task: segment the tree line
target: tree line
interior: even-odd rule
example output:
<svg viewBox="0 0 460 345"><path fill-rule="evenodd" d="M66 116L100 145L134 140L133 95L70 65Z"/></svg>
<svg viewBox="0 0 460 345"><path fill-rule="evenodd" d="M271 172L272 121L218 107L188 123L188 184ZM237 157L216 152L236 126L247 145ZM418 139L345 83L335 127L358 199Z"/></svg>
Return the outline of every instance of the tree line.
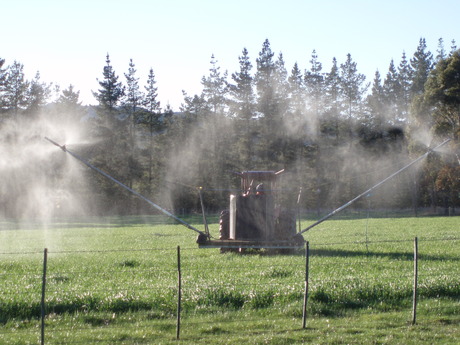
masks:
<svg viewBox="0 0 460 345"><path fill-rule="evenodd" d="M238 58L240 68L229 75L227 71L222 71L215 56L211 56L209 73L201 79L202 93L193 95L183 92L184 99L179 111L173 111L169 105L162 107L159 101L154 70L150 69L145 86L140 85L135 63L131 58L123 79L116 73L107 54L98 90L92 92L98 105L82 107L78 92L71 84L66 90L41 81L39 72L30 82L24 78L23 65L15 61L8 67L0 57L0 129L4 134L3 144L17 145L22 129L19 125L14 132L8 124L40 118L59 126L80 127L88 144L72 147L92 163L132 188L177 212L190 212L199 210L198 186L202 188L206 206L212 212L226 207L229 190L239 189L238 178L233 172L248 170L286 170L280 187L291 200L302 190L300 201L301 207L318 211L339 206L428 150L428 145L449 138L453 139L446 154L432 153L418 168L399 176L382 190L357 203L358 207L408 208L429 207L458 207L460 203L460 168L458 139L460 128L460 51L452 40L450 50L445 50L443 39L439 40L436 56L428 50L425 39L421 38L417 49L410 59L403 51L400 62L391 61L385 74L376 71L372 81L367 82L350 53L341 64L334 57L330 71L324 71L316 50L312 52L308 68L303 71L297 63L288 71L282 53L275 54L268 39L264 41L254 65L245 47ZM91 187L78 191L97 205L99 213L146 213L145 205L106 180L85 171L85 178ZM3 188L1 197L4 206L17 198L13 189ZM54 176L65 174L62 166L47 174Z"/></svg>

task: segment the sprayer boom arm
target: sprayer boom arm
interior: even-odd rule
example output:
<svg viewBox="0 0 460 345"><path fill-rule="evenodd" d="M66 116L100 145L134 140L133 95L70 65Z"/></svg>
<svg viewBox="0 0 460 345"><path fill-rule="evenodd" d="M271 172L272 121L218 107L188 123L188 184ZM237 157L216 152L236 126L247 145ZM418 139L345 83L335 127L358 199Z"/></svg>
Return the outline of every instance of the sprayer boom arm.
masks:
<svg viewBox="0 0 460 345"><path fill-rule="evenodd" d="M307 231L323 222L354 203L354 202L358 200L383 184L397 175L410 167L424 158L430 153L443 146L452 139L447 139L439 145L434 148L429 150L424 154L413 161L399 170L395 172L389 176L372 187L365 191L346 203L325 216L309 226L301 231L299 234L301 234Z"/></svg>
<svg viewBox="0 0 460 345"><path fill-rule="evenodd" d="M208 235L189 224L153 202L147 198L106 173L91 164L82 158L78 155L68 150L65 145L60 145L54 141L46 137L44 138L64 151L68 153L75 158L84 164L88 167L122 187L138 197L145 201L156 209L190 229L204 236L209 237Z"/></svg>
<svg viewBox="0 0 460 345"><path fill-rule="evenodd" d="M60 145L56 142L47 137L44 138L56 146L60 148L61 148L65 153L66 149L65 145L60 146L62 145Z"/></svg>

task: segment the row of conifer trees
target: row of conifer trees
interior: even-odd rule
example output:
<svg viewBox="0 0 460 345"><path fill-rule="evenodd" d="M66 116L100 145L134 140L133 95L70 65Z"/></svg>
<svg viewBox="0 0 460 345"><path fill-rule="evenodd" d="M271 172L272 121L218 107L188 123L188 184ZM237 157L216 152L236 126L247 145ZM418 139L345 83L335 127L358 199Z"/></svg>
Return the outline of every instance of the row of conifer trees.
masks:
<svg viewBox="0 0 460 345"><path fill-rule="evenodd" d="M341 205L427 150L427 145L449 138L453 139L447 154L433 154L416 169L402 174L380 191L358 203L357 207L414 208L425 206L458 206L460 188L458 158L459 111L460 96L458 92L460 71L459 53L454 43L447 54L440 39L436 57L428 51L425 40L421 39L416 51L409 60L404 52L399 63L391 61L384 77L377 70L371 83L360 73L350 53L341 64L334 57L330 71L324 71L317 54L313 51L308 69L302 71L297 62L288 73L282 52L275 56L267 39L253 64L246 48L239 57L239 70L229 75L221 70L215 57L211 57L209 75L202 77L202 93L191 96L184 92L184 100L178 112L167 106L161 109L153 68L149 72L146 85L141 87L133 59L122 82L107 56L98 90L93 93L98 105L82 107L78 92L71 86L61 91L55 88L56 94L54 101L49 101L53 91L52 86L41 81L38 73L32 81L25 81L21 64L17 63L4 67L4 60L0 60L1 81L0 98L2 123L0 129L8 134L7 145L18 144L27 126L10 126L9 123L51 122L56 127L61 126L64 141L65 128L79 128L80 141L92 144L69 146L101 169L150 198L176 211L189 212L199 210L198 187L203 187L205 203L212 212L226 207L229 192L240 187L234 171L253 170L286 170L281 186L285 198L295 200L301 188L301 207L320 211ZM98 212L134 213L147 211L142 203L112 184L85 171L86 188L76 188L81 197L98 205ZM7 204L19 194L6 188L2 193L3 205ZM64 177L63 166L57 166L51 180Z"/></svg>

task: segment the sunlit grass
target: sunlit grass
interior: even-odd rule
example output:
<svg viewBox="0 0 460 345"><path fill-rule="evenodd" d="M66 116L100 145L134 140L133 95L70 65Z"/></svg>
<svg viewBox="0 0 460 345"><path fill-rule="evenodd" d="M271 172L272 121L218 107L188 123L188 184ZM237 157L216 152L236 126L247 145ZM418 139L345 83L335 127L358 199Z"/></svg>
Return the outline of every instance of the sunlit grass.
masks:
<svg viewBox="0 0 460 345"><path fill-rule="evenodd" d="M306 334L300 331L305 271L304 251L291 255L272 256L262 252L254 252L243 255L232 253L220 254L218 249L197 249L194 233L179 225L159 224L156 217L132 217L73 222L43 227L35 224L27 228L10 230L8 221L1 224L0 237L0 326L4 334L14 334L18 344L37 339L40 304L44 247L48 248L48 265L46 294L47 310L47 331L53 340L65 342L66 337L82 339L100 339L104 342L148 343L155 336L167 343L174 340L177 303L177 246L181 246L183 337L193 344L203 337L213 343L223 343L230 336L233 343L250 338L253 344L268 342L282 344L291 341L311 341L318 332L326 336L319 343L350 342L353 335L359 335L355 343L364 343L373 336L381 342L413 343L410 337L400 337L396 331L407 328L410 317L413 277L413 238L419 237L419 290L421 314L424 320L432 320L427 329L440 328L448 333L459 326L460 273L459 228L458 217L444 218L345 219L328 221L304 234L310 245L310 277L308 310L310 332ZM370 330L379 322L386 324L391 337L387 339L377 331ZM347 326L346 318L358 319L361 325ZM215 222L211 224L211 232L217 236L218 226ZM427 332L420 340L426 339L437 340ZM0 336L0 343L5 343L6 336ZM306 227L311 221L304 221Z"/></svg>

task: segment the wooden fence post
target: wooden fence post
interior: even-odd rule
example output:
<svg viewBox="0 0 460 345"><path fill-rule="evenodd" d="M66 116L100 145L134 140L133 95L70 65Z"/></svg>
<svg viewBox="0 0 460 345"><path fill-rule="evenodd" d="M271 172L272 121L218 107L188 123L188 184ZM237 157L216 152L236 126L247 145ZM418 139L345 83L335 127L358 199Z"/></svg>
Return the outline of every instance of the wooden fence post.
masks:
<svg viewBox="0 0 460 345"><path fill-rule="evenodd" d="M41 345L45 345L45 298L46 284L47 262L47 257L48 249L46 248L45 247L44 252L43 270L42 283L41 306Z"/></svg>
<svg viewBox="0 0 460 345"><path fill-rule="evenodd" d="M305 287L304 292L303 313L303 321L302 328L304 329L306 328L307 304L308 297L309 277L309 243L307 240L306 245L305 254L306 258L305 265Z"/></svg>
<svg viewBox="0 0 460 345"><path fill-rule="evenodd" d="M412 319L412 325L416 325L416 319L417 299L417 294L418 274L418 241L417 237L415 237L414 242L414 275L413 294L413 298Z"/></svg>
<svg viewBox="0 0 460 345"><path fill-rule="evenodd" d="M176 339L180 339L180 329L181 309L181 272L180 251L180 246L177 246L177 257L178 277L178 290L177 311L177 320L176 335Z"/></svg>

